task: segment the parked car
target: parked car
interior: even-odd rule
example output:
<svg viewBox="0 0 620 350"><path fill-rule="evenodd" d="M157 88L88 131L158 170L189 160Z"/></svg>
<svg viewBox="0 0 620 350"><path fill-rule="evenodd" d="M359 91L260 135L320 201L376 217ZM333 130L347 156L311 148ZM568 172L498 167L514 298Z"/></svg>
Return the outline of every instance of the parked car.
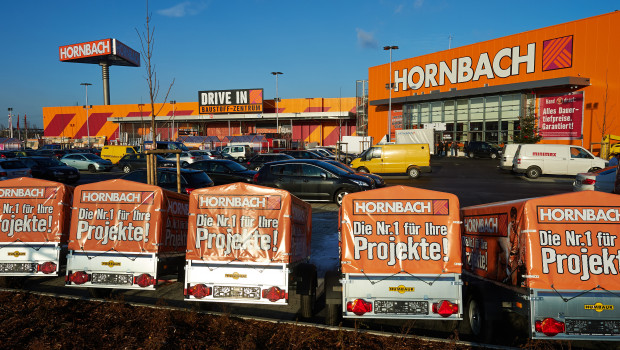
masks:
<svg viewBox="0 0 620 350"><path fill-rule="evenodd" d="M126 155L136 154L140 152L133 146L123 145L107 145L103 147L100 153L101 158L108 160L115 164L122 158Z"/></svg>
<svg viewBox="0 0 620 350"><path fill-rule="evenodd" d="M0 151L0 159L5 159L14 158L16 157L16 153L13 151Z"/></svg>
<svg viewBox="0 0 620 350"><path fill-rule="evenodd" d="M467 145L466 155L470 158L478 157L495 159L499 157L501 153L501 150L487 142L481 141L470 141Z"/></svg>
<svg viewBox="0 0 620 350"><path fill-rule="evenodd" d="M38 155L36 150L29 149L25 149L27 150L23 150L13 151L17 157L29 157Z"/></svg>
<svg viewBox="0 0 620 350"><path fill-rule="evenodd" d="M248 159L252 156L252 149L247 145L230 145L221 149L221 153L230 155L240 162L244 161Z"/></svg>
<svg viewBox="0 0 620 350"><path fill-rule="evenodd" d="M17 159L24 163L28 167L31 169L32 177L42 179L72 184L77 182L80 178L80 172L75 168L67 165L54 158L38 156L34 156L30 157L18 157Z"/></svg>
<svg viewBox="0 0 620 350"><path fill-rule="evenodd" d="M207 174L202 171L182 168L181 170L181 193L189 194L195 189L214 186L214 184ZM165 189L177 192L177 170L170 168L158 168L157 171L158 176L157 181L157 185ZM127 180L144 183L148 183L146 170L137 170L121 176L121 178Z"/></svg>
<svg viewBox="0 0 620 350"><path fill-rule="evenodd" d="M139 153L137 154L128 154L124 156L120 159L116 165L125 173L128 173L134 170L141 169L146 169L146 154ZM159 155L156 155L158 168L159 166L167 167L176 167L176 160L172 161L164 158Z"/></svg>
<svg viewBox="0 0 620 350"><path fill-rule="evenodd" d="M253 170L250 170L244 166L234 161L221 159L214 159L212 160L204 160L195 162L187 166L186 168L204 171L213 181L215 185L220 185L238 182L244 182L251 183L254 176L257 172Z"/></svg>
<svg viewBox="0 0 620 350"><path fill-rule="evenodd" d="M0 159L0 180L5 180L14 178L25 177L32 177L31 169L26 166L23 162L17 159Z"/></svg>
<svg viewBox="0 0 620 350"><path fill-rule="evenodd" d="M329 154L333 156L335 160L337 156L338 157L340 161L348 164L349 163L358 156L356 155L351 153L347 153L341 150L339 152L336 147L332 146L319 146L308 150L318 150L322 151L321 154L325 154L326 151L328 155Z"/></svg>
<svg viewBox="0 0 620 350"><path fill-rule="evenodd" d="M512 143L514 144L506 144L503 148L501 153L502 153L500 160L500 168L503 170L507 170L511 171L513 167L513 165L514 157L517 151L520 144Z"/></svg>
<svg viewBox="0 0 620 350"><path fill-rule="evenodd" d="M376 188L386 187L385 186L385 182L382 176L376 174L356 172L353 168L341 162L334 160L325 160L325 162L332 164L341 168L351 173L363 176L365 176L374 180Z"/></svg>
<svg viewBox="0 0 620 350"><path fill-rule="evenodd" d="M185 151L180 153L180 162L182 167L186 167L190 164L204 159L202 155L198 153L195 153L198 151ZM171 153L166 156L165 159L170 161L174 161L176 165L176 160L177 154Z"/></svg>
<svg viewBox="0 0 620 350"><path fill-rule="evenodd" d="M287 154L297 159L315 159L322 160L329 159L317 153L311 151L305 150L285 150L279 153L282 153Z"/></svg>
<svg viewBox="0 0 620 350"><path fill-rule="evenodd" d="M222 157L220 152L219 151L201 150L193 150L192 153L202 156L203 159L221 159Z"/></svg>
<svg viewBox="0 0 620 350"><path fill-rule="evenodd" d="M283 160L292 159L296 159L288 154L280 153L264 153L256 155L248 160L245 164L245 168L252 169L258 171L264 164L269 162Z"/></svg>
<svg viewBox="0 0 620 350"><path fill-rule="evenodd" d="M614 184L616 177L617 166L612 166L591 172L583 173L578 173L574 182L573 183L573 191L580 191L589 190L612 193L614 190Z"/></svg>
<svg viewBox="0 0 620 350"><path fill-rule="evenodd" d="M66 150L56 149L41 149L36 152L36 155L41 156L55 158L59 160L60 159L68 153Z"/></svg>
<svg viewBox="0 0 620 350"><path fill-rule="evenodd" d="M254 184L283 189L304 200L321 201L329 201L341 205L343 199L346 194L361 191L372 189L374 181L369 178L351 173L339 167L320 160L308 159L296 159L266 163L257 173L254 178Z"/></svg>
<svg viewBox="0 0 620 350"><path fill-rule="evenodd" d="M91 153L78 153L76 154L68 154L64 156L60 159L61 162L69 166L71 166L80 170L88 170L91 172L106 171L110 171L114 165L109 160L105 160L100 157L95 155Z"/></svg>

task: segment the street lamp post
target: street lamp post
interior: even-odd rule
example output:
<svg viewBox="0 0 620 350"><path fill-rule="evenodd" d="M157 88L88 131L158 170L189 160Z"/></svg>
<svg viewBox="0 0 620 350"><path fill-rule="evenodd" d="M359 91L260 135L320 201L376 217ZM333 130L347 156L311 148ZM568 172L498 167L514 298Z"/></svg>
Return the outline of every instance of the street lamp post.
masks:
<svg viewBox="0 0 620 350"><path fill-rule="evenodd" d="M276 100L275 98L276 104L276 132L279 133L279 108L278 104L280 99L279 100L278 93L278 75L284 74L281 72L272 72L270 73L276 77Z"/></svg>
<svg viewBox="0 0 620 350"><path fill-rule="evenodd" d="M9 107L8 110L9 116L8 114L9 119L10 135L9 137L11 138L13 137L12 118L12 110L14 109Z"/></svg>
<svg viewBox="0 0 620 350"><path fill-rule="evenodd" d="M388 122L388 131L387 135L386 140L388 143L390 141L391 133L391 98L393 86L392 85L392 50L396 50L400 48L397 46L384 46L383 50L389 50L390 52L390 57L389 72L390 76L389 85L389 99Z"/></svg>
<svg viewBox="0 0 620 350"><path fill-rule="evenodd" d="M86 86L85 87L85 102L86 104L82 107L86 109L87 115L86 121L87 127L87 136L88 148L90 148L90 137L89 118L89 109L93 107L88 105L88 94L87 92L88 86L93 85L90 83L81 83L80 85Z"/></svg>
<svg viewBox="0 0 620 350"><path fill-rule="evenodd" d="M174 129L175 111L176 100L171 100L170 103L171 103L173 107L172 116L172 136L171 141L174 141L174 133L175 133Z"/></svg>

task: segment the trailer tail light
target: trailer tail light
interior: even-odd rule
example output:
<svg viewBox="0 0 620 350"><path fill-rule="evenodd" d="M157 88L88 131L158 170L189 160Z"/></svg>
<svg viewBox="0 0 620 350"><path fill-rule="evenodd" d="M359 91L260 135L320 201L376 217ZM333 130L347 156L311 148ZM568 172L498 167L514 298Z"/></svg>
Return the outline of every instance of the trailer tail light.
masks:
<svg viewBox="0 0 620 350"><path fill-rule="evenodd" d="M584 179L583 181L582 179L582 184L587 185L594 185L596 183L596 179Z"/></svg>
<svg viewBox="0 0 620 350"><path fill-rule="evenodd" d="M554 336L560 333L565 333L565 323L556 320L552 318L546 318L541 321L540 320L535 322L535 328L536 332L542 333L548 336Z"/></svg>
<svg viewBox="0 0 620 350"><path fill-rule="evenodd" d="M37 265L37 270L45 274L48 274L56 272L57 268L57 265L53 262L45 262L45 263Z"/></svg>
<svg viewBox="0 0 620 350"><path fill-rule="evenodd" d="M189 295L191 295L198 299L201 299L207 296L211 295L211 288L203 284L197 284L193 286L188 290Z"/></svg>
<svg viewBox="0 0 620 350"><path fill-rule="evenodd" d="M86 272L82 271L76 271L69 276L69 281L77 285L80 285L85 283L89 281L90 277Z"/></svg>
<svg viewBox="0 0 620 350"><path fill-rule="evenodd" d="M157 280L150 275L148 274L141 274L140 276L136 277L134 277L134 281L133 282L143 288L148 287L152 285L155 285Z"/></svg>
<svg viewBox="0 0 620 350"><path fill-rule="evenodd" d="M288 297L287 292L279 288L279 287L274 286L270 288L262 290L262 297L267 299L272 302L275 302L281 299L285 299Z"/></svg>
<svg viewBox="0 0 620 350"><path fill-rule="evenodd" d="M357 315L361 316L366 313L372 311L372 303L366 301L362 299L355 299L355 300L351 302L347 302L347 310L348 312L352 312Z"/></svg>
<svg viewBox="0 0 620 350"><path fill-rule="evenodd" d="M459 308L458 304L453 303L447 300L443 300L435 304L434 302L432 305L432 312L438 314L443 317L448 317L454 314L458 314L459 310Z"/></svg>

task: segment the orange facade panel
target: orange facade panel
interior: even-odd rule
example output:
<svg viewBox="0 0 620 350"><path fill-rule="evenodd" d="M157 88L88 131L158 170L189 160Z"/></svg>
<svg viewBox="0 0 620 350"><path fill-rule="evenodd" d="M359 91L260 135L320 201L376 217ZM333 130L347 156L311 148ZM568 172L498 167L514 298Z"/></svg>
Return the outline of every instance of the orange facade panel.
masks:
<svg viewBox="0 0 620 350"><path fill-rule="evenodd" d="M616 117L618 111L610 107L617 104L620 93L620 67L617 63L620 51L617 39L620 35L620 11L606 14L491 40L417 57L392 62L392 73L389 72L389 63L369 68L369 134L379 141L387 132L387 116L389 91L386 87L391 78L395 88L392 92L393 109L401 108L397 101L407 97L454 91L463 91L462 98L466 98L467 90L521 83L525 85L524 93L536 93L542 91L534 89L527 91L527 83L570 77L589 79L590 86L556 86L554 91L550 90L553 86L549 85L545 92L584 91L584 106L590 109L583 114L583 140L586 144L599 142L603 134L620 132L620 123L610 124L609 120ZM607 129L602 128L607 118Z"/></svg>

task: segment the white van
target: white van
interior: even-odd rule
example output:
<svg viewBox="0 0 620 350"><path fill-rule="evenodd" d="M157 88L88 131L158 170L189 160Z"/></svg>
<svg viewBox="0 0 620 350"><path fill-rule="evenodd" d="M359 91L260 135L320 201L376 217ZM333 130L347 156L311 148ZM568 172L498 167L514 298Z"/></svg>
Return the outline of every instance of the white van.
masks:
<svg viewBox="0 0 620 350"><path fill-rule="evenodd" d="M575 175L582 172L589 172L600 169L605 168L605 160L595 156L582 147L571 145L545 144L522 144L518 148L514 163L513 170L518 173L525 173L528 178L536 178L542 174L565 175Z"/></svg>
<svg viewBox="0 0 620 350"><path fill-rule="evenodd" d="M248 159L251 158L252 152L250 146L246 145L230 145L223 148L222 148L221 152L229 155L236 159L238 161L243 161Z"/></svg>
<svg viewBox="0 0 620 350"><path fill-rule="evenodd" d="M505 170L512 170L513 166L513 159L518 149L518 147L522 144L507 144L503 147L500 160L500 169Z"/></svg>

